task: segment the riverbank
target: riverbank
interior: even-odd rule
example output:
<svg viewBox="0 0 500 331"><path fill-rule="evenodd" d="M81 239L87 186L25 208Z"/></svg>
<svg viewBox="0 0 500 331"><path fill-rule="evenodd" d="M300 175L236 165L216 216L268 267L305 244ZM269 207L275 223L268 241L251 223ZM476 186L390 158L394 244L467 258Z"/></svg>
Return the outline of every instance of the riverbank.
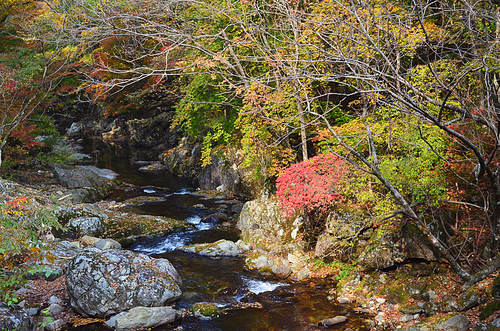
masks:
<svg viewBox="0 0 500 331"><path fill-rule="evenodd" d="M396 329L417 330L437 330L446 321L455 316L465 316L470 324L462 330L495 330L498 319L498 312L494 312L498 288L493 275L464 293L460 289L460 282L445 266L434 263L405 264L394 270L384 272L378 271L368 272L334 262L326 263L314 259L312 255L304 254L302 269L310 269L310 274L299 283L313 288L327 279L339 281L335 284L320 289L327 297L332 307L342 307L348 314L334 314L330 317L360 314L366 322L366 329L392 330ZM76 326L103 320L79 316L69 305L65 282L65 274L55 279L43 279L30 280L17 291L19 303L13 306L37 307L33 319L39 327L43 327L49 330L67 325ZM64 197L70 193L67 189L55 183L48 185L44 181L30 185L22 185L3 180L1 198L4 203L23 197L40 205L54 209L72 208L76 210L83 208L93 208L105 214L110 218L124 214L117 207L128 203L118 203L114 200L105 200L91 204L71 204ZM261 274L274 278L280 276L269 267L260 269ZM145 226L143 236L158 235L159 227L149 229ZM63 238L74 243L75 247L82 247L82 238L77 236L71 238ZM55 303L63 309L56 314L44 312ZM243 254L247 259L260 251L255 249ZM129 201L129 205L145 203L140 199L135 198ZM137 215L127 218L131 225L139 220ZM224 226L234 226L235 220L225 221ZM464 318L454 318L464 326ZM48 322L52 319L59 322L54 325ZM490 316L486 316L488 308L493 312ZM262 254L267 256L268 260L275 258L268 254ZM61 239L52 238L56 243ZM45 240L51 240L49 235ZM340 325L346 325L344 320Z"/></svg>

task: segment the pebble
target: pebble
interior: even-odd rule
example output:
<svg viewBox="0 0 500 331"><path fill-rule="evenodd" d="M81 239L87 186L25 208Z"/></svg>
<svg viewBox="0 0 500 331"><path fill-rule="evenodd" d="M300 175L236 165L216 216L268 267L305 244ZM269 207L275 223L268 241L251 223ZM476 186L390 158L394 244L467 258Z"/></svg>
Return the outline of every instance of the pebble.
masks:
<svg viewBox="0 0 500 331"><path fill-rule="evenodd" d="M118 318L127 314L127 312L122 312L118 314L113 316L105 322L105 325L111 329L115 328L117 318Z"/></svg>
<svg viewBox="0 0 500 331"><path fill-rule="evenodd" d="M319 323L320 326L327 326L327 327L339 324L347 321L348 320L347 317L343 316L337 316L335 317L326 319Z"/></svg>
<svg viewBox="0 0 500 331"><path fill-rule="evenodd" d="M407 314L405 314L401 316L399 320L401 322L408 322L414 319L413 315Z"/></svg>
<svg viewBox="0 0 500 331"><path fill-rule="evenodd" d="M382 304L384 304L386 301L386 299L382 298L376 298L377 303Z"/></svg>
<svg viewBox="0 0 500 331"><path fill-rule="evenodd" d="M27 292L29 291L27 289L23 287L24 288L21 288L14 293L17 295L21 295L26 293Z"/></svg>
<svg viewBox="0 0 500 331"><path fill-rule="evenodd" d="M46 309L49 311L49 315L52 316L54 316L62 312L65 309L62 306L56 303L52 304Z"/></svg>
<svg viewBox="0 0 500 331"><path fill-rule="evenodd" d="M337 301L341 304L348 304L350 303L350 299L345 297L341 297L337 298Z"/></svg>
<svg viewBox="0 0 500 331"><path fill-rule="evenodd" d="M380 283L385 284L386 282L386 276L387 275L384 274L380 275L379 279Z"/></svg>
<svg viewBox="0 0 500 331"><path fill-rule="evenodd" d="M365 309L361 308L354 308L354 311L357 313L366 314L370 314L370 310Z"/></svg>
<svg viewBox="0 0 500 331"><path fill-rule="evenodd" d="M376 321L379 323L383 323L384 322L385 314L382 312L380 312L380 313L376 315L375 320Z"/></svg>
<svg viewBox="0 0 500 331"><path fill-rule="evenodd" d="M74 246L80 249L82 249L85 247L78 241L74 241L72 242L71 242Z"/></svg>
<svg viewBox="0 0 500 331"><path fill-rule="evenodd" d="M66 323L61 319L59 319L50 323L45 326L45 330L50 331L55 331L60 329L64 327Z"/></svg>
<svg viewBox="0 0 500 331"><path fill-rule="evenodd" d="M56 303L62 303L62 300L59 298L55 296L51 296L48 301L49 305Z"/></svg>
<svg viewBox="0 0 500 331"><path fill-rule="evenodd" d="M38 315L38 314L40 310L38 307L29 307L31 308L27 308L26 310L29 316L34 316Z"/></svg>

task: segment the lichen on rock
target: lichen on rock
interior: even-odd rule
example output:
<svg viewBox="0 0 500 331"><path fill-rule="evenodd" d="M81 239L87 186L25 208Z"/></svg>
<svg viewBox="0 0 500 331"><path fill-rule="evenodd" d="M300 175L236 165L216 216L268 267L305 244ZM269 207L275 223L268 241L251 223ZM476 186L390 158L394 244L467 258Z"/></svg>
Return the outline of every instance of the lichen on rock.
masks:
<svg viewBox="0 0 500 331"><path fill-rule="evenodd" d="M182 282L175 268L165 259L155 259L145 255L121 250L110 250L102 251L96 248L89 248L84 250L67 264L66 285L71 304L79 313L89 316L104 317L135 307L142 306L151 307L163 306L180 299L182 292L181 288Z"/></svg>

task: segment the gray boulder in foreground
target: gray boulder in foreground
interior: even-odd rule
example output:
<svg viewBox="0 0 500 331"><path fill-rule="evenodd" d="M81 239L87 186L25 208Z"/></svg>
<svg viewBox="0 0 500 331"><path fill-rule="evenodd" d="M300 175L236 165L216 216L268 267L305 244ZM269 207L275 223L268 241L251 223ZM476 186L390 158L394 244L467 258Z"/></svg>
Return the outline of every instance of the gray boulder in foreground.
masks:
<svg viewBox="0 0 500 331"><path fill-rule="evenodd" d="M176 270L167 259L155 259L142 254L126 251L112 249L103 251L97 248L89 248L84 250L67 264L66 285L72 307L77 311L85 316L102 317L113 315L132 308L141 306L150 307L162 307L181 298L182 292L181 288L182 282Z"/></svg>
<svg viewBox="0 0 500 331"><path fill-rule="evenodd" d="M137 307L130 309L130 311L118 317L115 322L115 328L118 330L130 330L139 329L152 328L171 323L181 317L181 313L179 311L167 306L168 307Z"/></svg>

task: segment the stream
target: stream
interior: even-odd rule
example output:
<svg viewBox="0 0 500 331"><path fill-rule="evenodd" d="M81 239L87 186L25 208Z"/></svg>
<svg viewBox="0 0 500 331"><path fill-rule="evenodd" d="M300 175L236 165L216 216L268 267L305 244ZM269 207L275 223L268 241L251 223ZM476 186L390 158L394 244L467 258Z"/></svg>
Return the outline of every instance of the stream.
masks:
<svg viewBox="0 0 500 331"><path fill-rule="evenodd" d="M196 193L194 185L167 172L139 172L139 167L125 151L107 148L105 152L100 154L96 163L98 167L111 169L120 174L119 179L124 182L137 185L138 189L118 192L110 199L118 201L140 196L149 195L163 198L162 200L148 203L143 207L128 211L143 214L165 216L180 220L185 220L195 225L195 230L179 233L174 233L164 237L155 237L133 243L128 249L155 257L168 259L175 267L183 280L183 298L175 305L176 309L188 309L193 303L206 302L214 303L223 310L221 316L210 319L202 319L191 316L183 317L171 326L158 328L157 330L198 330L246 331L267 330L319 330L324 329L317 324L322 320L339 315L348 316L348 321L334 329L341 330L349 328L356 330L365 330L363 317L347 307L327 298L329 290L336 286L333 279L317 279L294 283L270 276L264 277L256 271L249 271L244 266L244 257L231 257L211 258L175 250L180 246L198 243L213 242L223 238L234 241L239 240L237 231L232 228L217 226L211 223L202 223L202 218L210 213L209 208L217 208L232 201L221 201L217 199L208 199ZM107 330L102 324L93 324L76 328L77 331ZM258 302L260 307L250 307L246 302ZM198 204L203 204L206 209L192 207Z"/></svg>

